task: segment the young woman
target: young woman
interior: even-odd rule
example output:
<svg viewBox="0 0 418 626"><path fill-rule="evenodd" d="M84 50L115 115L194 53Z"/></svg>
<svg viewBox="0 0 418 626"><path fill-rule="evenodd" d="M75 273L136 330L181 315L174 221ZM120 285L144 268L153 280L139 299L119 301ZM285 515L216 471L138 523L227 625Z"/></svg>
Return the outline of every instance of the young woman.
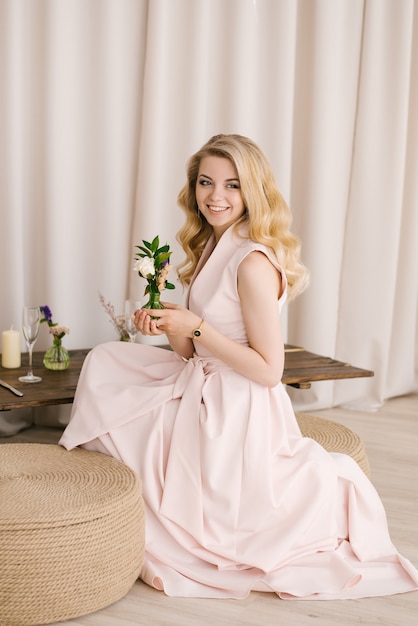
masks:
<svg viewBox="0 0 418 626"><path fill-rule="evenodd" d="M137 344L110 342L92 350L82 370L71 417L60 443L68 449L79 446L111 455L129 465L141 478L146 509L146 556L141 576L144 581L172 596L244 597L252 590L275 591L280 597L332 599L394 594L418 588L418 571L399 554L389 538L384 508L374 487L351 457L327 452L313 440L302 437L289 399L281 381L284 358L279 312L286 298L295 297L306 285L308 275L300 260L299 242L290 231L291 214L276 186L270 165L262 152L250 139L237 135L218 135L209 140L189 161L186 184L179 196L179 204L186 213L186 221L178 236L187 257L179 270L179 280L189 288L185 307L165 302L162 310L136 312L136 328L146 336L166 334L174 351Z"/></svg>

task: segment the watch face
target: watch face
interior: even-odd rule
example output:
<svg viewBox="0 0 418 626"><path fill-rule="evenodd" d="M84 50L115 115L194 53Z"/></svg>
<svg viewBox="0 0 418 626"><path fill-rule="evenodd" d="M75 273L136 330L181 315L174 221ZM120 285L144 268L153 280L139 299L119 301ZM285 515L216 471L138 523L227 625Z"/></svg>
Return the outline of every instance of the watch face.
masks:
<svg viewBox="0 0 418 626"><path fill-rule="evenodd" d="M195 337L200 337L202 333L201 332L199 329L197 329L193 331L194 338Z"/></svg>

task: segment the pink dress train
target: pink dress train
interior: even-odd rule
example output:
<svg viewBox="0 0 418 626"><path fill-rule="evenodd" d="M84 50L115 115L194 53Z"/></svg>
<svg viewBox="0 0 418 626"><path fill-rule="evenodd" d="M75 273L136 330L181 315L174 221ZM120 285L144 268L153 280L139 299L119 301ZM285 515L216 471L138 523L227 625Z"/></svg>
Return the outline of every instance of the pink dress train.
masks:
<svg viewBox="0 0 418 626"><path fill-rule="evenodd" d="M128 464L141 477L146 511L146 553L141 579L171 596L244 598L252 590L271 591L286 599L340 599L397 594L418 588L418 573L414 566L396 550L390 539L384 508L373 485L350 456L329 453L311 439L302 437L284 385L267 388L245 378L215 358L196 341L196 355L186 362L172 352L160 348L114 341L94 348L85 360L78 386L70 421L59 443L68 449L81 446L108 454ZM189 290L188 307L236 342L247 343L237 289L237 266L253 250L261 250L277 265L267 248L236 236L230 227L215 248L212 240L208 243Z"/></svg>

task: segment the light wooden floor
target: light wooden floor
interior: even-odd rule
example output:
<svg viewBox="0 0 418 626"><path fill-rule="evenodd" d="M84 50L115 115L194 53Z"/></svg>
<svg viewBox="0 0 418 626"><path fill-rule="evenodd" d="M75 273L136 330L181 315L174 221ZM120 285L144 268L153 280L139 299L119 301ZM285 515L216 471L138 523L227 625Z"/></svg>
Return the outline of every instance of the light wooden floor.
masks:
<svg viewBox="0 0 418 626"><path fill-rule="evenodd" d="M96 613L61 623L62 626L224 626L347 626L358 624L376 626L415 626L418 622L418 592L389 597L346 601L283 601L273 594L253 593L245 600L172 599L138 581L129 593L120 601ZM371 413L351 411L337 408L314 413L344 424L359 434L365 442L371 467L372 479L385 505L393 541L401 553L418 567L418 394L391 399L379 411ZM54 429L37 428L27 430L14 437L0 440L4 442L23 441L37 441L52 442L58 440L59 432Z"/></svg>

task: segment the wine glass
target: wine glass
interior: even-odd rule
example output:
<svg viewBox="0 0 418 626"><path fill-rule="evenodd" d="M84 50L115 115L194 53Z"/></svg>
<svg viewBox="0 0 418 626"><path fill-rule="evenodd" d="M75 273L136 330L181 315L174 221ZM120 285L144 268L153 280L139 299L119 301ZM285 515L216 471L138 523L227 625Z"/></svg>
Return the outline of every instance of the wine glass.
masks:
<svg viewBox="0 0 418 626"><path fill-rule="evenodd" d="M135 343L135 339L138 332L134 322L135 317L135 313L140 307L140 303L133 301L125 300L125 309L124 320L126 332L128 333L129 337L131 343Z"/></svg>
<svg viewBox="0 0 418 626"><path fill-rule="evenodd" d="M42 378L33 374L32 369L32 357L33 347L38 337L41 318L41 312L39 307L34 307L24 306L23 311L23 320L22 327L23 333L29 354L29 369L26 376L19 377L19 381L27 383L35 383L40 382Z"/></svg>

